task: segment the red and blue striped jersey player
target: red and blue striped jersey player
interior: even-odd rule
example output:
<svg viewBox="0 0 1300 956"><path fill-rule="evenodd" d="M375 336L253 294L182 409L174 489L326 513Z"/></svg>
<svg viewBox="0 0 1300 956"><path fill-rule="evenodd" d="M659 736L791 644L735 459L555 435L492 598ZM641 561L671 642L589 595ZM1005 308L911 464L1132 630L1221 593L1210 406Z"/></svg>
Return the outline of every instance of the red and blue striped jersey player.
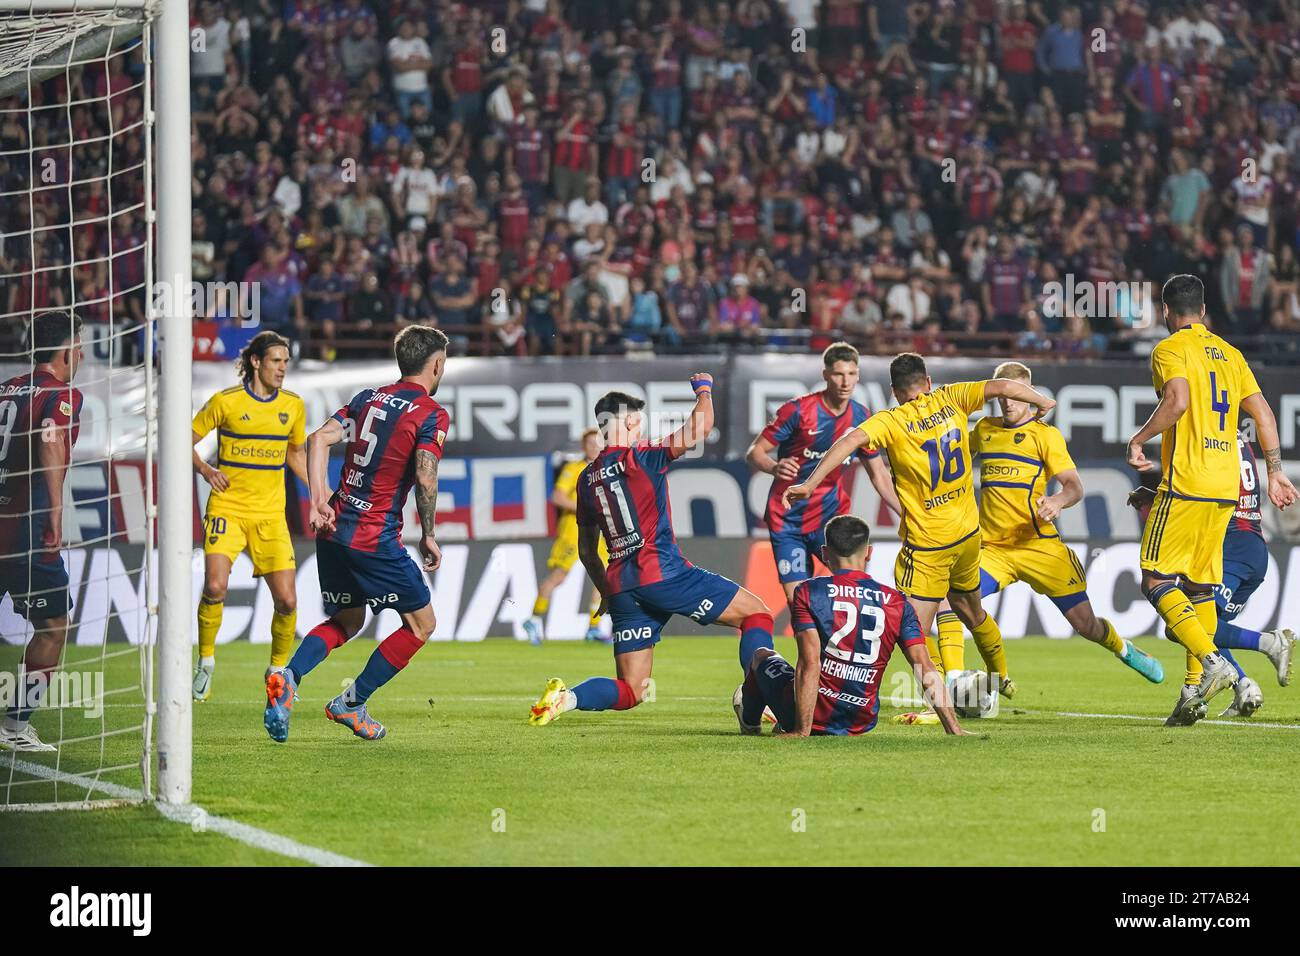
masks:
<svg viewBox="0 0 1300 956"><path fill-rule="evenodd" d="M286 741L295 691L307 674L363 628L367 611L395 610L403 623L383 640L350 686L326 705L325 715L364 739L377 741L387 729L368 714L367 700L404 668L432 634L436 623L426 579L401 543L403 509L412 489L421 524L420 548L424 571L435 572L442 557L435 539L438 469L450 424L448 412L433 398L445 370L448 340L443 331L413 324L398 332L393 347L402 378L389 385L363 389L307 439L307 462L312 505L310 522L316 538L318 576L327 619L312 629L299 645L285 671L269 674L264 725L274 741ZM329 448L346 442L338 486L331 492L327 471Z"/></svg>
<svg viewBox="0 0 1300 956"><path fill-rule="evenodd" d="M577 492L579 556L611 615L617 678L591 677L570 690L560 678L552 678L530 713L530 725L546 725L569 710L627 710L642 702L650 686L654 650L664 626L676 614L705 625L716 624L740 629L740 666L746 671L759 648L772 649L773 616L762 600L730 579L692 564L680 551L672 526L667 472L672 462L703 441L713 428L712 376L700 372L690 379L697 400L683 427L654 443L642 440L645 402L623 392L609 392L596 403L595 413L607 446L579 477ZM602 535L609 550L608 568L601 558L599 546Z"/></svg>
<svg viewBox="0 0 1300 956"><path fill-rule="evenodd" d="M910 663L947 734L962 734L941 675L931 662L918 617L903 593L875 581L866 571L871 552L869 525L853 514L833 517L826 526L822 557L831 573L800 582L794 589L791 613L798 654L794 667L774 650L759 650L732 702L743 734L759 735L764 708L769 708L777 721L777 736L858 735L870 731L877 723L880 683L894 649L899 648Z"/></svg>
<svg viewBox="0 0 1300 956"><path fill-rule="evenodd" d="M1265 654L1276 669L1278 683L1285 687L1291 680L1296 635L1292 629L1283 627L1263 632L1244 628L1233 622L1266 577L1270 555L1262 532L1261 489L1255 452L1249 437L1251 423L1244 421L1239 424L1238 445L1241 462L1241 475L1238 501L1224 536L1222 581L1214 590L1218 620L1213 642L1221 654L1239 672L1233 702L1220 716L1250 717L1263 703L1262 690L1257 682L1247 676L1232 654L1232 650L1254 650ZM1130 496L1130 503L1145 517L1151 507L1162 473L1158 467L1139 474L1141 485Z"/></svg>
<svg viewBox="0 0 1300 956"><path fill-rule="evenodd" d="M28 620L34 630L24 652L21 682L0 720L0 749L29 752L51 752L57 747L41 741L29 720L45 700L52 674L59 662L68 633L72 603L67 572L61 556L64 486L72 449L78 437L83 394L71 384L82 359L79 317L69 312L52 311L35 316L28 333L32 357L31 369L0 384L0 599L10 594L16 613Z"/></svg>
<svg viewBox="0 0 1300 956"><path fill-rule="evenodd" d="M859 381L859 352L848 343L835 343L823 351L825 389L785 401L772 420L752 442L745 459L756 470L773 475L764 516L779 577L789 604L796 584L811 576L814 558L821 553L824 527L830 518L850 512L854 460L860 460L884 503L901 518L900 506L884 456L875 448L865 447L830 473L809 498L785 504L782 499L786 487L804 482L836 441L866 421L870 414L866 406L852 398Z"/></svg>

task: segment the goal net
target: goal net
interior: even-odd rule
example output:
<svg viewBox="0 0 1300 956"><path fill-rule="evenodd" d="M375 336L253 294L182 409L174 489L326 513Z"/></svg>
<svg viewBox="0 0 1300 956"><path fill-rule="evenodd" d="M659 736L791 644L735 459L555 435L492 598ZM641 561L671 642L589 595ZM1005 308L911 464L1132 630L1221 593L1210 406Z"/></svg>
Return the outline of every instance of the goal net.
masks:
<svg viewBox="0 0 1300 956"><path fill-rule="evenodd" d="M155 267L152 24L158 4L133 0L2 0L0 12L0 591L0 805L8 808L146 799L153 795L153 640L157 630L155 504L156 335L151 292Z"/></svg>

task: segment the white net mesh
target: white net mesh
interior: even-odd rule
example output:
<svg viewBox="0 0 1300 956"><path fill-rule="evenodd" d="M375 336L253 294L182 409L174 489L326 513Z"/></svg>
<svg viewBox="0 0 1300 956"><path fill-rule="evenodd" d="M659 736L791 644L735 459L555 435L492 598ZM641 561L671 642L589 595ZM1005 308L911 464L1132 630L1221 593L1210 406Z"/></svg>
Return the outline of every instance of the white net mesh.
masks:
<svg viewBox="0 0 1300 956"><path fill-rule="evenodd" d="M149 11L83 1L71 10L34 0L19 10L0 10L0 710L0 806L83 802L109 795L132 798L149 794L154 621L153 500L154 341L149 294L153 279L152 112Z"/></svg>

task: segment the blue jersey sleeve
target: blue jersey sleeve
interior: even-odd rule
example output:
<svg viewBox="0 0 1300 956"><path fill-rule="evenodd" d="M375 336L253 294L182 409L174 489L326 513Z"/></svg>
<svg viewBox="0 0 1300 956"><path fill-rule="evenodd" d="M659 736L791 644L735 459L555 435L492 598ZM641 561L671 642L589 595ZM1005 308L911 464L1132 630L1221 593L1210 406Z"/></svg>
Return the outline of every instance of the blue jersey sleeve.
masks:
<svg viewBox="0 0 1300 956"><path fill-rule="evenodd" d="M909 601L904 600L902 604L902 611L897 644L902 645L914 644L920 642L924 642L924 636L921 630L917 616Z"/></svg>
<svg viewBox="0 0 1300 956"><path fill-rule="evenodd" d="M766 440L779 447L793 435L800 419L798 400L790 400L783 404L778 410L772 421L763 429L762 436Z"/></svg>
<svg viewBox="0 0 1300 956"><path fill-rule="evenodd" d="M650 475L661 475L666 473L668 467L674 459L671 448L660 445L650 445L646 444L635 449L634 453L640 466Z"/></svg>

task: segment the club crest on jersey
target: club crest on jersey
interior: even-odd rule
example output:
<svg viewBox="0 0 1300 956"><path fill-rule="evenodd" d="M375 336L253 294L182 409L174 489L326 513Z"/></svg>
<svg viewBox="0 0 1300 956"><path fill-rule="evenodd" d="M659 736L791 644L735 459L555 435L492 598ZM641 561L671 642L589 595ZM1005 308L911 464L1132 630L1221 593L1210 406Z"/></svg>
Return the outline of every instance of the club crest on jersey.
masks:
<svg viewBox="0 0 1300 956"><path fill-rule="evenodd" d="M1025 433L1021 432L1017 432L1014 436L1013 440L1016 445L1022 443L1025 437Z"/></svg>
<svg viewBox="0 0 1300 956"><path fill-rule="evenodd" d="M59 412L65 416L71 416L72 412L72 406L70 402L66 401L59 401Z"/></svg>
<svg viewBox="0 0 1300 956"><path fill-rule="evenodd" d="M446 437L446 432L440 429L436 431L435 439L435 443L440 446L444 444Z"/></svg>
<svg viewBox="0 0 1300 956"><path fill-rule="evenodd" d="M208 537L209 544L215 544L218 540L218 535L212 535Z"/></svg>
<svg viewBox="0 0 1300 956"><path fill-rule="evenodd" d="M278 415L279 420L282 425L287 423L290 415L286 412L280 412Z"/></svg>

